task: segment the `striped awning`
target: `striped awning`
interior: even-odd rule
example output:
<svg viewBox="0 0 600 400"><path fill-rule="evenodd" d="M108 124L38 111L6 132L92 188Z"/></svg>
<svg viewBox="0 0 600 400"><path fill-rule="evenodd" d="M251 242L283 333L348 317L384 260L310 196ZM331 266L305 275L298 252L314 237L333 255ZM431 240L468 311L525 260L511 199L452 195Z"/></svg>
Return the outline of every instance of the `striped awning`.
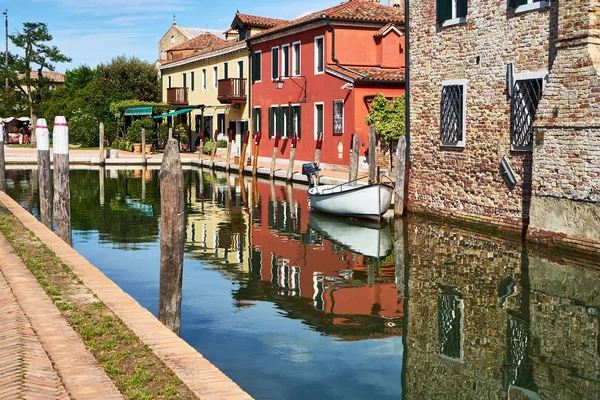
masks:
<svg viewBox="0 0 600 400"><path fill-rule="evenodd" d="M151 106L137 106L135 107L130 107L126 109L125 110L124 115L127 116L151 115L153 107Z"/></svg>

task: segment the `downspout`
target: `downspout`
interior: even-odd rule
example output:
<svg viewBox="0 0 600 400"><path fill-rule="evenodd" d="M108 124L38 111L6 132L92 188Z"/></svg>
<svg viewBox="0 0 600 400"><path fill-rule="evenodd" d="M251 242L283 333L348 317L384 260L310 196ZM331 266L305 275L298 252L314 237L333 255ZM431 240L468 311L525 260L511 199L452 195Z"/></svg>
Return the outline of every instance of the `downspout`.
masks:
<svg viewBox="0 0 600 400"><path fill-rule="evenodd" d="M355 71L353 71L341 65L340 64L339 60L335 57L335 29L332 25L330 20L327 20L326 24L331 31L332 35L331 51L332 61L334 61L337 67L342 69L353 74L358 74L365 78L365 75L359 73Z"/></svg>

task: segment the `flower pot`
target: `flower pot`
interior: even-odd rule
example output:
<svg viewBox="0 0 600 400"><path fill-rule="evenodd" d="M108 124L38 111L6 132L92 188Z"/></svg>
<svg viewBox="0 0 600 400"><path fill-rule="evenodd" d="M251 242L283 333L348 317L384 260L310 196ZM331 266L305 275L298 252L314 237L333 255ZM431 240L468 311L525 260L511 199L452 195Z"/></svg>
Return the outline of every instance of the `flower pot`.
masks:
<svg viewBox="0 0 600 400"><path fill-rule="evenodd" d="M182 144L181 149L183 151L187 151L189 150L189 146L186 144Z"/></svg>
<svg viewBox="0 0 600 400"><path fill-rule="evenodd" d="M142 174L142 170L134 170L133 174L133 178L141 178Z"/></svg>
<svg viewBox="0 0 600 400"><path fill-rule="evenodd" d="M141 153L141 143L134 143L133 146L133 152L136 153Z"/></svg>
<svg viewBox="0 0 600 400"><path fill-rule="evenodd" d="M146 154L150 154L152 151L152 144L146 144L145 146L145 150Z"/></svg>

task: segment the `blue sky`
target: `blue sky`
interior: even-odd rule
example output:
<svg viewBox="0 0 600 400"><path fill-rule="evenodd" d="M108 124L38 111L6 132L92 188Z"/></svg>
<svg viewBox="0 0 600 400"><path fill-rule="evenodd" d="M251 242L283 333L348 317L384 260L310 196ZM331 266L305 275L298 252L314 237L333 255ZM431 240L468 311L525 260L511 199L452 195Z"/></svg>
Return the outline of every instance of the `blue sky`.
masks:
<svg viewBox="0 0 600 400"><path fill-rule="evenodd" d="M291 19L339 4L342 0L290 0L285 2L276 0L179 0L175 1L161 0L10 0L0 2L1 10L8 9L10 34L22 28L24 22L43 22L47 24L54 44L66 55L72 58L72 63L56 65L56 70L62 72L83 64L93 67L100 63L110 62L113 57L121 55L133 56L152 62L156 60L158 52L157 43L172 24L175 13L178 26L217 29L228 29L237 9L243 13L286 19ZM0 45L4 50L4 33ZM9 40L9 51L15 51Z"/></svg>

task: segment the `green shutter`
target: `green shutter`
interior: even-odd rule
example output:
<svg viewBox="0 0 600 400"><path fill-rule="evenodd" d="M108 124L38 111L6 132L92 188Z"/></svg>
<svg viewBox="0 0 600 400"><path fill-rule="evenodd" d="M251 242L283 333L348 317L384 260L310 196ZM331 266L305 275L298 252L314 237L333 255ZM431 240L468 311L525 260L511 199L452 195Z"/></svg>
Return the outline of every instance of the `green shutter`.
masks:
<svg viewBox="0 0 600 400"><path fill-rule="evenodd" d="M452 0L437 0L437 16L438 22L441 22L452 19ZM462 1L464 0L460 0L458 1Z"/></svg>
<svg viewBox="0 0 600 400"><path fill-rule="evenodd" d="M302 129L301 128L301 108L300 106L296 106L295 108L294 106L295 112L296 116L297 115L298 126L297 130L298 129L296 133L297 133L297 137L300 138Z"/></svg>
<svg viewBox="0 0 600 400"><path fill-rule="evenodd" d="M510 6L512 7L516 7L527 4L527 0L510 0L509 3Z"/></svg>
<svg viewBox="0 0 600 400"><path fill-rule="evenodd" d="M468 0L459 0L458 3L457 17L466 17L467 13L468 4Z"/></svg>
<svg viewBox="0 0 600 400"><path fill-rule="evenodd" d="M269 107L269 120L268 124L269 128L269 135L270 137L274 137L275 134L274 117L276 109L275 107Z"/></svg>
<svg viewBox="0 0 600 400"><path fill-rule="evenodd" d="M284 111L285 113L284 107L281 107L277 109L277 128L276 132L279 132L282 136L284 132Z"/></svg>

